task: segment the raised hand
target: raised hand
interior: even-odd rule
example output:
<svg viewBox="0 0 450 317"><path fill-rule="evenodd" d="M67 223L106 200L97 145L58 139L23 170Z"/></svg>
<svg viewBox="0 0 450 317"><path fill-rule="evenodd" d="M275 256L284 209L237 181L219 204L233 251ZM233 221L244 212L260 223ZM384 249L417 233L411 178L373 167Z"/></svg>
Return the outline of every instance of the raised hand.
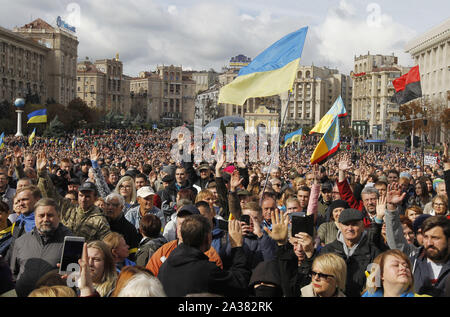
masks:
<svg viewBox="0 0 450 317"><path fill-rule="evenodd" d="M310 258L311 258L314 252L314 246L312 237L307 233L303 232L300 232L295 235L295 238L300 245L302 246L303 250L309 259Z"/></svg>
<svg viewBox="0 0 450 317"><path fill-rule="evenodd" d="M288 235L288 230L289 218L288 214L280 212L277 209L274 213L272 210L271 214L272 230L270 230L266 227L263 228L269 236L280 245L283 245L287 243Z"/></svg>
<svg viewBox="0 0 450 317"><path fill-rule="evenodd" d="M82 258L78 260L78 263L80 267L80 270L78 283L78 287L80 290L80 294L82 297L87 296L93 295L95 293L95 289L94 289L90 270L89 265L87 250L87 243L84 243L82 255Z"/></svg>
<svg viewBox="0 0 450 317"><path fill-rule="evenodd" d="M406 193L402 193L401 188L401 186L397 183L391 183L393 184L389 184L387 189L386 200L387 204L394 205L402 204L401 203L406 196Z"/></svg>
<svg viewBox="0 0 450 317"><path fill-rule="evenodd" d="M240 187L243 181L243 178L241 178L238 171L236 169L232 174L230 180L230 189L233 193L236 189L236 188Z"/></svg>
<svg viewBox="0 0 450 317"><path fill-rule="evenodd" d="M99 156L99 152L97 147L94 146L91 150L90 153L90 159L94 161L98 161Z"/></svg>
<svg viewBox="0 0 450 317"><path fill-rule="evenodd" d="M383 220L385 214L386 206L386 196L380 196L378 199L376 209L376 216L379 220Z"/></svg>
<svg viewBox="0 0 450 317"><path fill-rule="evenodd" d="M243 244L243 235L240 221L238 220L230 220L228 224L228 231L230 243L232 248L237 247L241 247Z"/></svg>
<svg viewBox="0 0 450 317"><path fill-rule="evenodd" d="M339 170L344 171L346 171L352 168L351 163L349 159L347 158L345 158L345 159L339 162Z"/></svg>
<svg viewBox="0 0 450 317"><path fill-rule="evenodd" d="M38 171L41 171L45 169L47 163L47 159L46 155L44 151L42 151L38 153L37 157L36 164Z"/></svg>

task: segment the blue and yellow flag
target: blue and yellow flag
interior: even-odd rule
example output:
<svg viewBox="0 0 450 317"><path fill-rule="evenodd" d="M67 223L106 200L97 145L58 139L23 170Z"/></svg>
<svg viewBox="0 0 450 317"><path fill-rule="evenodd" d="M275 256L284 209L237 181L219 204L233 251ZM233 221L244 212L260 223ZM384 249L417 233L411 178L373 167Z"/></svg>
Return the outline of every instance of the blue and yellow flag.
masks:
<svg viewBox="0 0 450 317"><path fill-rule="evenodd" d="M310 132L310 134L317 133L325 133L328 129L330 126L336 115L340 118L347 116L347 114L345 106L341 97L340 95L336 100L332 107L330 109L322 118Z"/></svg>
<svg viewBox="0 0 450 317"><path fill-rule="evenodd" d="M312 155L310 160L312 164L322 164L329 158L336 154L340 146L340 137L339 118L336 114L328 129L322 137Z"/></svg>
<svg viewBox="0 0 450 317"><path fill-rule="evenodd" d="M27 115L29 120L28 121L27 123L46 123L47 121L47 109L42 109L33 112Z"/></svg>
<svg viewBox="0 0 450 317"><path fill-rule="evenodd" d="M4 140L4 131L0 136L0 150L3 149L4 145L5 147Z"/></svg>
<svg viewBox="0 0 450 317"><path fill-rule="evenodd" d="M35 127L32 133L29 137L28 142L29 140L29 145L32 146L33 140L35 136L36 129Z"/></svg>
<svg viewBox="0 0 450 317"><path fill-rule="evenodd" d="M76 145L76 139L75 137L72 143L72 149L75 149Z"/></svg>
<svg viewBox="0 0 450 317"><path fill-rule="evenodd" d="M285 147L292 143L296 142L300 142L301 141L302 133L302 128L301 128L298 130L293 132L286 135L285 138L285 142L283 147Z"/></svg>
<svg viewBox="0 0 450 317"><path fill-rule="evenodd" d="M309 27L304 28L287 35L275 43L260 54L247 66L242 68L234 81L220 89L218 103L226 103L230 104L243 105L248 98L255 97L260 97L276 95L291 90L296 76L307 32Z"/></svg>

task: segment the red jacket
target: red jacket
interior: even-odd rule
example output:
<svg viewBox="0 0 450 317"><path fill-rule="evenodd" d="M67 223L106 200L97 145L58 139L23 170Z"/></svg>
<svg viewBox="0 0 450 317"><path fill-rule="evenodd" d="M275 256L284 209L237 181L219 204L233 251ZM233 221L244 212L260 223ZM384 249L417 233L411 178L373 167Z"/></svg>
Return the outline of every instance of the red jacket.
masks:
<svg viewBox="0 0 450 317"><path fill-rule="evenodd" d="M341 182L337 181L337 184L341 199L345 200L349 205L351 209L352 208L359 210L363 213L364 217L363 221L366 228L370 227L371 221L367 214L362 200L356 200L350 187L347 180L345 178L345 180Z"/></svg>

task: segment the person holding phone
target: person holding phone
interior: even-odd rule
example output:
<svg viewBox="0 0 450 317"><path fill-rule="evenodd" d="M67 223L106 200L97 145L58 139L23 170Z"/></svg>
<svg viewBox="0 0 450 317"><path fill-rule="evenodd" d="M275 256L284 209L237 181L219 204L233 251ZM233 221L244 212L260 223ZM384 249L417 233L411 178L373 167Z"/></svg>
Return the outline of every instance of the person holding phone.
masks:
<svg viewBox="0 0 450 317"><path fill-rule="evenodd" d="M35 227L31 232L27 233L16 240L11 254L10 263L10 267L13 274L16 278L16 291L19 297L25 297L33 290L36 283L42 276L48 272L57 268L57 264L60 260L65 236L72 236L71 231L60 222L58 205L53 199L43 198L36 203L35 208Z"/></svg>

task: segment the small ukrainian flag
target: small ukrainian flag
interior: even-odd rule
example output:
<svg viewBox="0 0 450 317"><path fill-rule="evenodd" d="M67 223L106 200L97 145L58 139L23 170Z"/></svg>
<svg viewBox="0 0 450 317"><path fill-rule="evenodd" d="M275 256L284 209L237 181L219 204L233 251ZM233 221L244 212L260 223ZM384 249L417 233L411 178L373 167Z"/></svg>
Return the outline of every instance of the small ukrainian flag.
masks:
<svg viewBox="0 0 450 317"><path fill-rule="evenodd" d="M4 140L4 131L0 136L0 149L3 149L4 145L5 147Z"/></svg>
<svg viewBox="0 0 450 317"><path fill-rule="evenodd" d="M301 128L298 130L293 132L286 135L285 138L285 143L283 147L285 147L292 143L296 142L300 142L301 141L302 133L302 128Z"/></svg>
<svg viewBox="0 0 450 317"><path fill-rule="evenodd" d="M28 142L29 140L29 145L32 146L33 140L35 136L36 129L35 127L32 133L29 137Z"/></svg>
<svg viewBox="0 0 450 317"><path fill-rule="evenodd" d="M47 109L42 109L33 112L27 115L29 120L28 120L27 124L32 123L46 123L47 121Z"/></svg>

